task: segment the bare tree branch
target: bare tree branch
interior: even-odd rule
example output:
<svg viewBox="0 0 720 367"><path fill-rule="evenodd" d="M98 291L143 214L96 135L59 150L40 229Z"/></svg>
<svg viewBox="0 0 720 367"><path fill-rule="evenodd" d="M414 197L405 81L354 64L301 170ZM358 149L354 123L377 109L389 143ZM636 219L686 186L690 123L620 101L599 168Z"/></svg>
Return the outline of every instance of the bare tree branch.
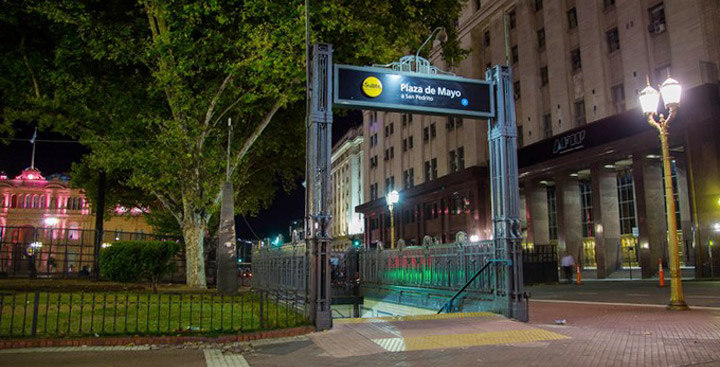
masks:
<svg viewBox="0 0 720 367"><path fill-rule="evenodd" d="M209 125L210 121L213 117L218 100L233 78L233 74L229 74L224 80L215 95L212 99L206 113L205 120L204 122L205 126Z"/></svg>
<svg viewBox="0 0 720 367"><path fill-rule="evenodd" d="M176 205L170 201L162 194L155 190L152 190L152 192L161 202L172 215L173 215L180 225L182 225L183 221L182 215L180 215L177 211Z"/></svg>
<svg viewBox="0 0 720 367"><path fill-rule="evenodd" d="M234 157L230 174L234 173L240 163L252 146L268 125L276 113L286 102L286 97L280 97L262 119L261 121L251 134L246 139L242 147Z"/></svg>
<svg viewBox="0 0 720 367"><path fill-rule="evenodd" d="M25 51L25 37L24 33L21 37L20 47L20 51L22 56L23 62L28 70L33 86L33 90L36 98L41 98L41 96L38 82L34 72L29 62L29 60Z"/></svg>

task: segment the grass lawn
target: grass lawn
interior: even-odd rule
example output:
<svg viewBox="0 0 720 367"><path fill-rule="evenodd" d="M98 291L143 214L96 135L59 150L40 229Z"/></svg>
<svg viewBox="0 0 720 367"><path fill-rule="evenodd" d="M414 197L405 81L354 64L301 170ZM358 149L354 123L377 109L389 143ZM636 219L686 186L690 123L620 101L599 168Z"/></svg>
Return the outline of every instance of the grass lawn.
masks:
<svg viewBox="0 0 720 367"><path fill-rule="evenodd" d="M276 295L247 291L235 296L223 296L205 292L173 292L161 291L155 294L140 290L110 291L72 291L66 292L38 291L36 300L36 293L26 291L0 290L0 338L30 336L32 332L33 314L37 313L36 326L37 336L44 337L131 335L197 335L212 335L291 327L306 325L307 321L302 313L303 304Z"/></svg>

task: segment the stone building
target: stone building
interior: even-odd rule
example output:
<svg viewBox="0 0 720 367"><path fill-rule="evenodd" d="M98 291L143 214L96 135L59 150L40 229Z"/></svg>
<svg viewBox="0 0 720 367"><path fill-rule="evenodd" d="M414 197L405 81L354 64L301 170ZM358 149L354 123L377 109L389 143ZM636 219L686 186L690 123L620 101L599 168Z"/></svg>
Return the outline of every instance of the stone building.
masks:
<svg viewBox="0 0 720 367"><path fill-rule="evenodd" d="M354 212L354 208L362 203L364 195L363 188L364 179L363 154L363 143L364 139L362 128L351 128L333 147L331 159L332 168L331 175L332 188L333 192L331 206L332 219L330 231L330 235L334 239L333 244L335 248L344 248L354 236L361 236L364 231L364 223L362 214Z"/></svg>
<svg viewBox="0 0 720 367"><path fill-rule="evenodd" d="M559 253L568 252L593 276L604 278L624 268L641 268L644 277L656 274L659 260L666 261L667 239L659 139L640 111L637 95L646 85L646 76L654 86L663 82L669 73L685 87L680 111L670 134L683 263L698 276L711 275L710 259L715 262L715 275L720 269L718 243L720 239L720 131L718 86L720 2L709 0L479 0L467 2L457 24L461 44L471 52L456 68L444 67L437 41L429 57L435 65L464 77L484 79L486 67L509 63L513 70L519 150L519 164L526 245L555 244ZM400 191L401 203L396 211L397 237L418 245L426 234L442 242L451 241L459 229L480 239L489 238L489 204L487 174L487 121L364 111L366 187L365 203L356 209L366 215L366 245L389 239L389 218L383 195L394 187Z"/></svg>
<svg viewBox="0 0 720 367"><path fill-rule="evenodd" d="M24 170L14 178L10 178L4 173L0 173L0 273L22 273L28 270L26 260L29 245L37 251L35 263L36 271L48 273L62 271L66 273L80 271L83 266L91 266L93 259L95 216L82 189L70 187L69 177L58 174L45 177L37 168L31 167ZM141 239L135 234L152 233L152 228L147 222L141 209L116 207L113 214L104 221L105 239L109 244L116 239Z"/></svg>

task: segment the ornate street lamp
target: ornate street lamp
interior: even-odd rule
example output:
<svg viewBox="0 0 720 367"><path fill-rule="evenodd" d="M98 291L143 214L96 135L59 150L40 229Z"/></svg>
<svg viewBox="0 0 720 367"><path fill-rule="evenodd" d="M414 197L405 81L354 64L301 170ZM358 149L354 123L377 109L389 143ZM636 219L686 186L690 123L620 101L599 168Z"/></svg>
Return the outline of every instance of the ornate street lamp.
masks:
<svg viewBox="0 0 720 367"><path fill-rule="evenodd" d="M668 137L670 124L677 114L682 90L681 85L675 80L669 77L660 87L660 92L651 87L648 79L647 87L641 92L639 97L642 110L646 115L649 124L657 129L659 133L662 149L666 205L666 210L668 229L668 240L671 281L671 298L668 308L672 310L687 310L689 306L685 303L682 290L677 231L674 197L672 184L671 161ZM660 96L661 94L665 105L669 112L667 118L660 113L657 120L655 117Z"/></svg>
<svg viewBox="0 0 720 367"><path fill-rule="evenodd" d="M423 43L417 51L415 57L415 71L420 72L418 62L419 58L419 54L423 47L436 36L436 32L439 37L440 42L446 42L448 37L444 27L438 27L433 30L430 35Z"/></svg>
<svg viewBox="0 0 720 367"><path fill-rule="evenodd" d="M386 195L386 200L390 214L391 234L391 248L395 248L395 239L394 222L393 205L399 202L399 194L395 189Z"/></svg>

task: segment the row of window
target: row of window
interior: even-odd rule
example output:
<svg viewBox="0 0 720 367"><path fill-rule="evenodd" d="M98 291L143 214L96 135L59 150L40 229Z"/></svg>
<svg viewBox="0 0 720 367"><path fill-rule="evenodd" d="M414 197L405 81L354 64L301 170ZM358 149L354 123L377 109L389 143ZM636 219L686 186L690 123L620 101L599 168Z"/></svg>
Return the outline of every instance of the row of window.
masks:
<svg viewBox="0 0 720 367"><path fill-rule="evenodd" d="M47 208L54 209L58 208L63 209L78 210L83 208L84 202L83 198L79 197L70 197L67 199L67 203L65 207L62 206L58 207L57 198L51 198L49 204L48 204L46 195L29 194L11 195L8 199L1 202L3 207L16 208L34 208L43 209Z"/></svg>

